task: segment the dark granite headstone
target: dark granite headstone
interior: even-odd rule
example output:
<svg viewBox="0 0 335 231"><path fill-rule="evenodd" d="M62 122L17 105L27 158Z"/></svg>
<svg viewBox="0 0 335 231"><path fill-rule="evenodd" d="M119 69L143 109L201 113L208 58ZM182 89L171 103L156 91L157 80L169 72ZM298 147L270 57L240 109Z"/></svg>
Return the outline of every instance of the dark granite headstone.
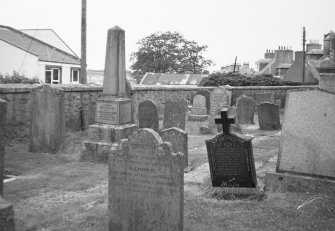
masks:
<svg viewBox="0 0 335 231"><path fill-rule="evenodd" d="M160 130L159 129L158 110L157 105L151 100L145 100L139 104L138 113L139 128L150 128L156 131Z"/></svg>
<svg viewBox="0 0 335 231"><path fill-rule="evenodd" d="M228 117L227 108L221 110L221 119L215 119L216 124L221 123L223 128L222 133L209 140L206 140L207 151L210 169L211 178L213 187L242 187L253 188L257 186L257 181L254 161L252 149L252 143L251 138L242 136L242 135L230 133L230 124L234 123L234 119Z"/></svg>
<svg viewBox="0 0 335 231"><path fill-rule="evenodd" d="M260 129L263 130L276 130L280 129L280 123L279 110L278 105L273 104L273 103L266 102L258 105L257 104L257 109L259 124Z"/></svg>
<svg viewBox="0 0 335 231"><path fill-rule="evenodd" d="M234 123L231 126L231 128L233 131L241 133L242 131L241 127L239 123L239 121L237 117L237 111L235 107L225 106L223 106L218 112L217 116L214 118L221 118L221 110L226 108L228 109L227 114L228 112L228 118L234 119ZM222 125L220 124L216 124L217 128L217 132L220 133L222 132Z"/></svg>
<svg viewBox="0 0 335 231"><path fill-rule="evenodd" d="M164 129L173 127L177 127L182 129L185 130L186 117L187 109L187 101L183 99L178 99L174 100L167 100L165 103L164 115L163 126Z"/></svg>
<svg viewBox="0 0 335 231"><path fill-rule="evenodd" d="M239 96L236 101L237 113L237 117L240 124L254 124L255 103L254 99L243 94L244 95Z"/></svg>

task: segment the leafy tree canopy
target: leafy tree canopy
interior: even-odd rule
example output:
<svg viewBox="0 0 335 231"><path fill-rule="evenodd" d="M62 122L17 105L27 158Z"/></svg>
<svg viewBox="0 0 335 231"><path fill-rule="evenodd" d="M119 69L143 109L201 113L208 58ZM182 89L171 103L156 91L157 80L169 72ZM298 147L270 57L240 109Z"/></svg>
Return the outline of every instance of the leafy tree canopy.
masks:
<svg viewBox="0 0 335 231"><path fill-rule="evenodd" d="M176 32L166 32L164 33L154 33L142 39L137 43L139 47L138 51L131 54L131 61L133 61L131 68L138 71L143 74L147 72L162 73L203 73L205 68L213 64L213 61L204 58L202 54L207 48L207 46L200 46L194 41L188 41L180 34Z"/></svg>

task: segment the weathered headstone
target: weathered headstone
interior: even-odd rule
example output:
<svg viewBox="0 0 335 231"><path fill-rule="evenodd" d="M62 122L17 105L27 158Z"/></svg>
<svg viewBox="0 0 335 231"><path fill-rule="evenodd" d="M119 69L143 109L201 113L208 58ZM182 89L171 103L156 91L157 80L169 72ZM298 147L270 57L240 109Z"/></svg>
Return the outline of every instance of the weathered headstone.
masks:
<svg viewBox="0 0 335 231"><path fill-rule="evenodd" d="M135 231L154 230L166 230L183 231L183 209L184 167L183 158L181 153L172 153L171 144L163 142L162 138L154 130L145 128L137 130L130 136L128 140L123 140L118 144L114 143L109 159L109 187L108 198L109 220L109 231L134 230Z"/></svg>
<svg viewBox="0 0 335 231"><path fill-rule="evenodd" d="M188 115L188 120L191 121L204 121L208 119L206 103L206 99L205 96L201 95L196 95L193 99L192 109L191 110L191 114Z"/></svg>
<svg viewBox="0 0 335 231"><path fill-rule="evenodd" d="M326 92L321 90L295 91L292 90L288 92L285 110L285 118L283 126L278 159L276 173L267 173L266 176L267 183L266 188L273 191L279 190L305 192L321 192L332 191L333 196L335 192L335 144L334 140L335 134L335 93Z"/></svg>
<svg viewBox="0 0 335 231"><path fill-rule="evenodd" d="M236 101L237 113L237 117L240 124L254 124L254 120L255 106L256 105L254 99L243 94L244 95L239 96Z"/></svg>
<svg viewBox="0 0 335 231"><path fill-rule="evenodd" d="M223 129L222 133L209 140L206 140L207 151L210 169L211 179L213 187L240 187L255 188L257 185L257 181L254 161L252 149L252 143L251 138L242 136L242 135L230 133L230 124L234 123L234 119L228 119L228 109L221 109L221 119L217 119L214 121L218 124L222 124Z"/></svg>
<svg viewBox="0 0 335 231"><path fill-rule="evenodd" d="M163 122L163 128L165 129L173 127L177 127L182 129L185 130L186 117L187 109L187 101L179 98L180 99L173 100L169 100L165 101L164 117Z"/></svg>
<svg viewBox="0 0 335 231"><path fill-rule="evenodd" d="M156 131L160 130L159 129L158 109L156 104L151 100L145 100L139 104L138 113L139 128L150 128Z"/></svg>
<svg viewBox="0 0 335 231"><path fill-rule="evenodd" d="M258 118L259 122L259 126L261 130L276 130L280 129L280 123L279 110L278 105L272 104L274 103L265 102L264 103L260 103L257 107Z"/></svg>
<svg viewBox="0 0 335 231"><path fill-rule="evenodd" d="M184 165L187 166L188 166L188 134L186 131L179 128L174 127L172 128L164 129L159 133L162 138L164 142L170 142L172 145L172 150L174 153L178 153L179 152L183 153L184 159Z"/></svg>
<svg viewBox="0 0 335 231"><path fill-rule="evenodd" d="M49 85L43 85L33 89L31 93L31 99L30 116L31 120L30 131L30 152L37 152L56 153L60 149L63 144L65 135L65 124L64 101L64 93L62 90L53 87Z"/></svg>
<svg viewBox="0 0 335 231"><path fill-rule="evenodd" d="M112 145L112 143L128 137L131 133L137 129L137 125L133 124L131 99L127 97L125 61L125 31L116 26L108 30L104 75L103 90L103 96L97 100L96 109L96 123L89 126L89 141L83 141L83 148L81 158L81 160L85 160L103 162L108 159L108 150Z"/></svg>
<svg viewBox="0 0 335 231"><path fill-rule="evenodd" d="M274 101L274 93L268 92L269 93L264 93L256 94L256 105L260 104L261 103L268 102L273 103Z"/></svg>

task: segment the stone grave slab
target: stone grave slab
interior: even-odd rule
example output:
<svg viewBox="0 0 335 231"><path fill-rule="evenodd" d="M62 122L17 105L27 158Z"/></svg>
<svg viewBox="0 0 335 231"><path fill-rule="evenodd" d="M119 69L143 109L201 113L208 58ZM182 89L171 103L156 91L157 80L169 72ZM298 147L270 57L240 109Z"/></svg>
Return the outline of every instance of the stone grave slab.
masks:
<svg viewBox="0 0 335 231"><path fill-rule="evenodd" d="M156 131L160 130L159 129L159 125L158 110L157 106L155 102L151 100L145 100L139 104L138 113L139 128L150 128Z"/></svg>
<svg viewBox="0 0 335 231"><path fill-rule="evenodd" d="M240 124L254 124L254 120L255 106L256 104L253 98L247 96L243 94L236 99L237 115L238 120Z"/></svg>
<svg viewBox="0 0 335 231"><path fill-rule="evenodd" d="M164 142L157 132L151 129L145 128L136 131L130 136L128 140L123 140L118 144L113 145L109 159L109 189L108 194L109 228L110 231L127 230L172 230L179 231L183 230L183 209L184 167L183 158L181 153L177 154L173 153L170 144Z"/></svg>
<svg viewBox="0 0 335 231"><path fill-rule="evenodd" d="M174 127L172 128L165 129L159 132L159 133L162 138L164 142L170 142L172 146L172 150L175 154L179 152L183 153L184 161L184 166L187 167L188 165L188 134L186 131L179 128Z"/></svg>
<svg viewBox="0 0 335 231"><path fill-rule="evenodd" d="M230 106L231 102L231 97L232 93L230 89L232 88L229 86L223 87L225 86L221 86L216 88L211 92L210 97L210 115L217 115L218 112L222 106Z"/></svg>
<svg viewBox="0 0 335 231"><path fill-rule="evenodd" d="M254 161L252 149L252 143L251 138L237 134L230 133L230 124L234 123L234 119L228 117L228 109L221 110L221 119L217 119L214 121L218 124L222 124L223 129L221 134L219 134L213 138L206 141L207 151L209 163L212 185L214 187L234 187L255 188L257 185L257 181Z"/></svg>
<svg viewBox="0 0 335 231"><path fill-rule="evenodd" d="M39 87L32 89L31 96L30 119L31 117L30 136L30 152L37 152L56 153L60 149L64 142L65 132L65 124L64 101L64 92L61 90L45 84Z"/></svg>
<svg viewBox="0 0 335 231"><path fill-rule="evenodd" d="M287 97L285 113L285 119L283 127L277 166L277 172L282 172L322 178L335 179L335 144L334 140L335 136L335 93L331 93L320 90L310 90L308 91L289 91Z"/></svg>
<svg viewBox="0 0 335 231"><path fill-rule="evenodd" d="M177 127L182 129L185 130L186 116L187 110L187 101L179 98L180 99L172 100L167 100L165 103L164 115L163 124L163 128L165 129L173 127Z"/></svg>
<svg viewBox="0 0 335 231"><path fill-rule="evenodd" d="M269 93L264 93L256 94L256 105L260 104L261 103L267 102L274 103L274 93L268 92Z"/></svg>
<svg viewBox="0 0 335 231"><path fill-rule="evenodd" d="M191 110L191 114L188 115L188 120L191 121L204 121L208 119L206 103L206 99L205 96L201 95L196 95L193 99L192 109Z"/></svg>
<svg viewBox="0 0 335 231"><path fill-rule="evenodd" d="M276 105L273 103L268 102L264 102L257 105L257 109L259 124L260 130L276 130L280 129L281 125L280 124L279 110L278 105Z"/></svg>

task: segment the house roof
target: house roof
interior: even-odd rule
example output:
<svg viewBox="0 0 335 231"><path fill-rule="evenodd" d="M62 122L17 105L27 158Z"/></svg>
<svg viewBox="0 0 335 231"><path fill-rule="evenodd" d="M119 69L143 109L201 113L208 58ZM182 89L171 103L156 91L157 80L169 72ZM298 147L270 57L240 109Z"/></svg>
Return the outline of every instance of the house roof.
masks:
<svg viewBox="0 0 335 231"><path fill-rule="evenodd" d="M322 49L312 49L306 53L309 55L315 54L319 55L323 55L324 53Z"/></svg>
<svg viewBox="0 0 335 231"><path fill-rule="evenodd" d="M140 83L142 85L198 85L201 81L204 78L208 76L209 75L199 74L179 74L159 73L146 73L143 77Z"/></svg>
<svg viewBox="0 0 335 231"><path fill-rule="evenodd" d="M274 59L260 59L255 63L268 63L272 61Z"/></svg>
<svg viewBox="0 0 335 231"><path fill-rule="evenodd" d="M37 39L29 35L17 30L10 27L0 25L0 40L1 40L35 55L39 58L40 61L51 62L63 63L74 64L80 64L80 59L76 56L68 53L47 43Z"/></svg>
<svg viewBox="0 0 335 231"><path fill-rule="evenodd" d="M275 68L278 69L289 69L290 68L292 64L287 63L283 63L279 65Z"/></svg>

